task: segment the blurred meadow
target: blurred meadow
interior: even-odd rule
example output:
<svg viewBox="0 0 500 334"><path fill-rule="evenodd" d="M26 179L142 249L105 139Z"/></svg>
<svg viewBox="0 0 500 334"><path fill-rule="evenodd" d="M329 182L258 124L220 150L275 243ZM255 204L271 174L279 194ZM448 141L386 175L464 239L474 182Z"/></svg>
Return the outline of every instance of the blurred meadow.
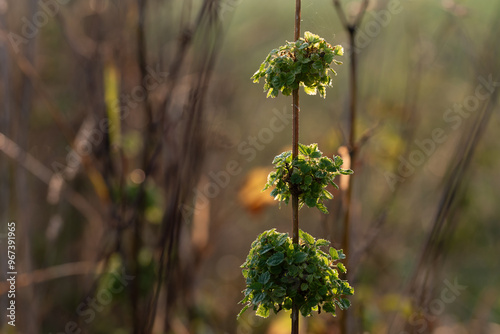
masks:
<svg viewBox="0 0 500 334"><path fill-rule="evenodd" d="M289 314L282 312L263 320L248 311L237 321L245 282L240 268L256 235L271 228L291 233L291 211L286 205L280 205L263 189L274 156L291 147L291 97L265 98L261 83L253 84L250 78L271 50L293 39L294 5L291 1L225 0L0 0L0 333L55 333L290 334ZM354 48L333 1L302 0L302 30L316 33L333 45L341 44L346 50L326 99L301 92L300 143L317 143L326 155L340 154L349 165L351 149L356 148L352 180L339 178L334 200L328 203L329 216L305 207L300 213L301 229L347 249L348 278L355 290L351 308L335 318L324 314L301 319L301 334L500 333L500 208L499 204L500 128L498 92L500 88L500 2L483 0L370 0L364 11L363 1L340 1L347 22L359 19ZM7 223L16 222L16 327L8 325ZM353 53L356 59L356 116L351 128L351 63ZM349 212L349 234L345 228L345 213ZM354 130L355 142L348 140Z"/></svg>

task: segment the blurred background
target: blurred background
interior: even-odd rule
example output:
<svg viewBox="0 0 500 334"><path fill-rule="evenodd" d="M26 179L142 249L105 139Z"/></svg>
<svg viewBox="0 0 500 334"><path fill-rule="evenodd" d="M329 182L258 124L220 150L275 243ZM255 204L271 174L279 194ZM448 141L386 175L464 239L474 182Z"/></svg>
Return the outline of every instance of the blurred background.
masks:
<svg viewBox="0 0 500 334"><path fill-rule="evenodd" d="M293 38L294 6L291 1L221 0L0 0L0 300L2 333L258 333L277 334L290 332L289 314L282 312L263 320L249 311L237 322L245 282L239 268L258 233L271 228L291 233L291 209L277 204L263 189L274 156L291 147L291 97L265 98L261 84L252 84L250 79L270 50ZM302 31L312 31L334 45L342 44L346 51L326 99L301 93L300 143L318 143L325 155L340 154L355 173L351 179L340 179L327 216L307 207L300 211L300 227L318 238L326 238L347 253L348 278L355 290L351 308L336 318L323 314L301 320L301 333L500 333L500 234L498 197L500 157L498 91L500 87L500 5L497 1L409 0L332 1L302 0ZM7 238L7 223L16 222L16 327L8 325Z"/></svg>

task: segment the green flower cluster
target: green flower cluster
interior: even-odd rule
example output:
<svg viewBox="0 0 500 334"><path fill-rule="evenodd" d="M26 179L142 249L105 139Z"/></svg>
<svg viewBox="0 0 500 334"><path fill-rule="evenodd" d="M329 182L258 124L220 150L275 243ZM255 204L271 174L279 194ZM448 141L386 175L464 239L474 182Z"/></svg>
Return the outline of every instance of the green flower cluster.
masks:
<svg viewBox="0 0 500 334"><path fill-rule="evenodd" d="M335 316L336 306L342 309L349 308L350 302L342 296L353 295L354 291L348 282L340 279L338 271L345 273L346 270L342 263L334 263L337 261L346 258L342 252L330 247L329 254L322 251L319 247L329 245L329 241L322 239L315 240L311 235L299 230L300 244L293 244L288 234L276 232L275 228L262 233L252 244L251 249L245 263L241 266L243 270L243 275L246 279L246 288L243 292L245 296L239 303L245 304L238 317L251 306L260 317L268 317L272 309L276 313L282 310L290 310L294 301L303 316L310 316L313 310L319 313L323 310Z"/></svg>
<svg viewBox="0 0 500 334"><path fill-rule="evenodd" d="M264 190L274 186L271 196L278 200L283 201L288 204L293 190L297 192L300 208L305 204L309 207L317 207L322 213L328 213L323 201L327 199L333 199L332 195L326 188L329 183L338 189L333 179L338 175L343 174L348 175L354 172L349 169L345 170L341 168L343 161L339 156L334 156L333 159L326 157L319 150L317 144L305 145L299 144L299 155L292 162L292 155L291 151L284 152L274 158L273 162L276 170L270 173L266 184Z"/></svg>
<svg viewBox="0 0 500 334"><path fill-rule="evenodd" d="M330 71L336 76L336 72L329 66L332 62L338 65L342 63L334 59L334 56L343 56L343 48L339 44L333 47L322 38L309 32L305 32L304 37L294 42L289 42L277 49L273 49L261 65L258 71L251 77L255 82L259 82L260 78L265 78L264 91L268 91L267 97L277 97L280 91L287 96L291 95L292 91L296 89L300 86L303 86L306 93L310 95L316 95L318 91L321 97L326 98L326 87L332 86L332 79L330 75Z"/></svg>

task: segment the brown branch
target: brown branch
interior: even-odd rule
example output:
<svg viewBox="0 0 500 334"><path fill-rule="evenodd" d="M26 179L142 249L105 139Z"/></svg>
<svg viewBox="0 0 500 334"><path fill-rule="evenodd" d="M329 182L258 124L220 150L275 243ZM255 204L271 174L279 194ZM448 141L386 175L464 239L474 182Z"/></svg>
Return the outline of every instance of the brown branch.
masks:
<svg viewBox="0 0 500 334"><path fill-rule="evenodd" d="M62 113L52 101L50 94L46 90L43 83L36 70L27 58L21 53L16 53L14 57L13 57L17 65L24 75L29 79L33 86L42 98L46 105L48 110L53 118L62 134L69 143L73 140L74 134L64 117ZM5 44L10 45L6 32L2 29L0 29L0 40Z"/></svg>
<svg viewBox="0 0 500 334"><path fill-rule="evenodd" d="M350 50L349 54L350 58L349 76L350 80L349 91L349 117L350 123L348 147L351 160L351 166L355 169L357 156L356 135L357 103L357 59L355 50L357 29L360 24L368 5L369 0L364 0L359 12L353 22L349 23L343 10L339 0L333 0L333 3L340 20L349 37ZM350 241L351 239L350 230L352 199L354 177L349 178L349 185L346 193L343 199L344 209L343 229L344 231L342 243L344 252L347 256L345 261L347 266L349 266L350 258ZM340 322L341 334L347 334L348 310L342 312L342 317ZM349 271L348 279L351 274Z"/></svg>
<svg viewBox="0 0 500 334"><path fill-rule="evenodd" d="M355 28L359 27L360 24L364 15L365 15L369 2L369 0L364 0L356 18L354 21L353 25Z"/></svg>
<svg viewBox="0 0 500 334"><path fill-rule="evenodd" d="M16 276L16 289L22 288L64 277L80 275L86 275L93 272L97 272L96 263L85 261L83 262L78 262L68 263L38 270L28 273L21 273ZM10 281L0 282L0 296L8 292L10 287Z"/></svg>
<svg viewBox="0 0 500 334"><path fill-rule="evenodd" d="M341 5L339 0L333 0L333 4L335 8L341 22L341 23L345 30L348 30L349 24L346 17L345 13Z"/></svg>
<svg viewBox="0 0 500 334"><path fill-rule="evenodd" d="M52 173L52 171L45 166L31 155L22 149L14 142L2 133L0 131L0 151L16 162L44 183L50 186L53 181L64 183L62 177ZM86 217L88 221L94 224L101 224L102 222L99 212L80 194L68 188L66 191L64 198L79 211L82 215Z"/></svg>

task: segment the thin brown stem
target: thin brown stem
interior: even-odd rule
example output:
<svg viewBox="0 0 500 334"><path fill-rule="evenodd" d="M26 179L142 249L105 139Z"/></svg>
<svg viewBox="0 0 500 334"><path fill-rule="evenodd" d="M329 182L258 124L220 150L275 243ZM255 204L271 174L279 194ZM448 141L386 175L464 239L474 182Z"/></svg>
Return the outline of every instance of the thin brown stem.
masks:
<svg viewBox="0 0 500 334"><path fill-rule="evenodd" d="M357 94L356 89L357 85L356 74L356 69L355 34L356 30L354 26L346 30L348 31L351 50L350 55L350 67L349 76L350 80L349 117L350 121L349 138L348 144L351 163L351 168L354 168L356 161L356 128L356 106ZM346 266L349 267L350 251L350 241L351 237L350 232L351 210L352 202L353 178L350 177L347 191L345 197L344 208L345 212L343 226L344 232L342 246L347 257L345 261ZM348 329L347 330L348 315L346 310L342 316L340 325L342 334L346 334Z"/></svg>
<svg viewBox="0 0 500 334"><path fill-rule="evenodd" d="M348 34L350 50L349 55L350 59L349 76L350 80L349 87L349 118L350 122L349 126L348 145L351 164L350 167L354 168L356 164L357 153L358 145L356 144L357 94L357 72L356 41L355 39L357 30L369 4L369 0L363 0L360 10L352 23L348 22L347 18L339 0L333 0L333 3L342 25ZM352 217L351 209L352 205L353 179L351 176L349 179L349 185L345 195L343 203L344 209L344 214L343 229L344 231L342 244L344 252L347 256L346 262L346 266L349 266L350 244L351 235L350 234L350 224ZM348 313L347 310L343 312L340 322L340 333L346 334L348 330Z"/></svg>
<svg viewBox="0 0 500 334"><path fill-rule="evenodd" d="M297 87L292 94L293 121L292 152L292 159L295 159L298 155L299 131L299 91ZM299 222L298 213L299 207L298 202L298 194L296 189L292 189L292 205L293 243L299 244ZM301 0L296 0L295 21L294 40L298 40L300 37L301 9ZM299 334L299 309L295 301L292 306L292 315L291 313L292 325L291 334Z"/></svg>
<svg viewBox="0 0 500 334"><path fill-rule="evenodd" d="M298 156L299 120L299 94L298 89L293 91L293 125L292 148L292 159L294 159ZM299 240L298 206L298 195L296 189L292 189L292 211L293 231L292 229L293 242L298 244Z"/></svg>

